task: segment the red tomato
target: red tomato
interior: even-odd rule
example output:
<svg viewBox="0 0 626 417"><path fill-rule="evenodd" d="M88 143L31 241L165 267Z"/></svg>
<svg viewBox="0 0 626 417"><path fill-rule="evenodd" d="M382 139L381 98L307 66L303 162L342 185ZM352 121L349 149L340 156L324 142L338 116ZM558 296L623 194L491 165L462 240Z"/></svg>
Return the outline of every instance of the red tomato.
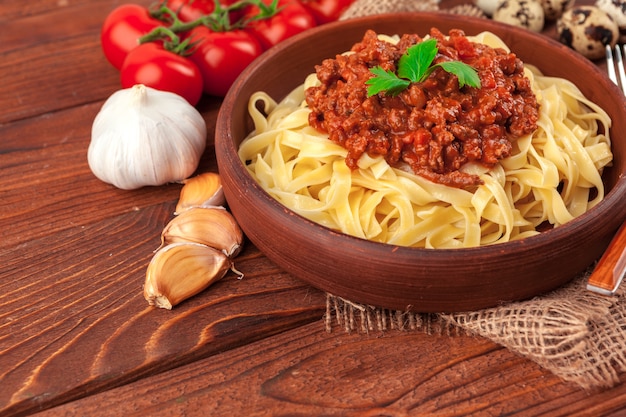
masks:
<svg viewBox="0 0 626 417"><path fill-rule="evenodd" d="M202 76L199 69L191 60L164 49L162 45L150 42L141 45L131 51L125 59L121 69L121 83L123 88L129 88L136 84L143 84L158 90L176 93L186 99L190 104L195 105L201 97L203 86Z"/></svg>
<svg viewBox="0 0 626 417"><path fill-rule="evenodd" d="M270 18L252 21L247 27L249 31L255 35L266 49L294 35L316 26L314 18L305 8L302 4L294 0L278 0L278 6L279 12ZM253 6L248 9L246 17L251 18L259 13L259 7ZM271 4L272 0L262 0L266 4Z"/></svg>
<svg viewBox="0 0 626 417"><path fill-rule="evenodd" d="M184 22L190 22L196 20L202 16L211 13L215 8L213 0L167 0L166 5L168 8L177 13L179 18Z"/></svg>
<svg viewBox="0 0 626 417"><path fill-rule="evenodd" d="M205 15L211 14L215 9L215 0L167 0L166 5L168 8L177 13L180 20L184 22L189 22L194 21ZM230 6L238 0L220 0L220 3L223 7ZM233 11L231 14L231 23L238 19L241 16L239 11Z"/></svg>
<svg viewBox="0 0 626 417"><path fill-rule="evenodd" d="M124 4L113 10L106 18L103 24L101 32L101 44L104 54L107 59L115 68L120 69L128 53L139 45L138 39L149 32L156 27L163 25L163 22L151 17L147 8L134 4Z"/></svg>
<svg viewBox="0 0 626 417"><path fill-rule="evenodd" d="M204 92L211 95L223 97L240 73L257 57L264 51L261 44L250 34L242 30L235 30L224 32L213 32L203 25L193 29L190 34L191 42L196 44L195 50L189 58L197 65L201 72L204 84Z"/></svg>
<svg viewBox="0 0 626 417"><path fill-rule="evenodd" d="M352 4L354 0L300 0L303 5L313 16L318 25L338 20L342 13Z"/></svg>

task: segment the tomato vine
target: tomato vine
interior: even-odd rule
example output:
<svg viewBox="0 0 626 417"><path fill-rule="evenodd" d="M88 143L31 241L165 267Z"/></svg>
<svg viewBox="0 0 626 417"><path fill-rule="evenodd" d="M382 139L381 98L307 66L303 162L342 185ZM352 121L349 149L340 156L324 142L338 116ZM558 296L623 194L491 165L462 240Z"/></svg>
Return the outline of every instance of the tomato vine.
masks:
<svg viewBox="0 0 626 417"><path fill-rule="evenodd" d="M180 93L182 85L191 81L178 81L174 79L189 80L189 72L194 73L197 66L202 78L203 92L212 95L223 96L240 72L265 50L289 37L319 25L312 11L316 3L327 3L328 0L165 0L148 8L134 4L125 4L112 11L105 20L101 34L102 49L109 62L122 72L129 72L132 66L132 74L121 74L125 85L134 80L155 88L161 88ZM133 65L123 65L130 52L142 45L156 43L159 48L142 48L143 54L133 53ZM181 67L180 74L165 68L170 61ZM162 69L161 73L145 69L156 62ZM163 51L188 59L188 63L171 57L171 61ZM354 0L341 0L343 7Z"/></svg>

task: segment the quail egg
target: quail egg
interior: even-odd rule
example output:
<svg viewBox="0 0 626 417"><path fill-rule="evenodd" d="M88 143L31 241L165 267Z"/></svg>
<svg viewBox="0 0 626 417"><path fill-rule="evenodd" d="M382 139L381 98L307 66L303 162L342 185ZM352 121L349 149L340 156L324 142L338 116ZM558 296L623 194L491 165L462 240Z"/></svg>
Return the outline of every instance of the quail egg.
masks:
<svg viewBox="0 0 626 417"><path fill-rule="evenodd" d="M528 29L535 32L539 32L543 29L545 19L544 10L540 0L501 0L492 17L493 20Z"/></svg>
<svg viewBox="0 0 626 417"><path fill-rule="evenodd" d="M498 6L500 0L474 0L474 4L480 9L488 16L492 16Z"/></svg>
<svg viewBox="0 0 626 417"><path fill-rule="evenodd" d="M597 59L603 57L605 53L605 45L609 45L614 46L618 40L619 32L617 23L607 13L595 6L588 6L583 5L576 6L566 11L557 22L557 31L559 40L564 44L574 49L589 59Z"/></svg>
<svg viewBox="0 0 626 417"><path fill-rule="evenodd" d="M542 6L544 10L545 20L553 21L558 19L565 11L571 8L574 4L576 0L541 0Z"/></svg>
<svg viewBox="0 0 626 417"><path fill-rule="evenodd" d="M626 42L626 0L597 0L595 5L608 14L615 20L618 26L620 34L619 42L624 43Z"/></svg>

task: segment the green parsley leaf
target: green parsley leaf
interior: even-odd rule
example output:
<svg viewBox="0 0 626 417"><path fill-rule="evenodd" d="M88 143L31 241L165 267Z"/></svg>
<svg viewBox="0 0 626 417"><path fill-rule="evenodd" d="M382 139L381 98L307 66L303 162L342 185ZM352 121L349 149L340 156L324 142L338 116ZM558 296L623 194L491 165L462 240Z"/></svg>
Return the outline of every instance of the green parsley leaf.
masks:
<svg viewBox="0 0 626 417"><path fill-rule="evenodd" d="M444 69L446 72L451 73L457 76L460 89L466 85L473 87L480 88L480 79L476 70L472 67L462 62L458 61L450 61L446 62L442 62L434 66L438 66Z"/></svg>
<svg viewBox="0 0 626 417"><path fill-rule="evenodd" d="M397 75L390 71L383 70L380 66L369 69L375 76L366 81L368 88L368 97L384 92L389 95L396 95L408 88L411 83L423 82L438 67L457 76L460 88L466 86L481 88L480 79L476 70L472 67L460 61L448 61L432 65L438 51L436 39L432 38L407 48L405 54L401 56L398 62Z"/></svg>
<svg viewBox="0 0 626 417"><path fill-rule="evenodd" d="M408 48L405 53L400 59L398 65L398 76L409 80L412 82L420 82L423 76L431 65L438 51L436 39L432 38L414 45Z"/></svg>
<svg viewBox="0 0 626 417"><path fill-rule="evenodd" d="M385 71L382 67L378 66L369 70L376 76L367 80L366 83L369 86L367 90L368 94L368 97L383 91L390 95L396 95L407 88L410 84L410 81L399 78L398 76L391 71Z"/></svg>

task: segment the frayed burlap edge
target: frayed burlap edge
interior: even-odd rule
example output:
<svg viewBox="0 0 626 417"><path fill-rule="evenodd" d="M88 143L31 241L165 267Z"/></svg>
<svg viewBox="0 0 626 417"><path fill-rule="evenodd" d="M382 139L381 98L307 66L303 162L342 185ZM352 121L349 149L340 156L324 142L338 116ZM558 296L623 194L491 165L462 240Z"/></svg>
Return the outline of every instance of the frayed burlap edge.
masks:
<svg viewBox="0 0 626 417"><path fill-rule="evenodd" d="M344 20L352 18L380 14L395 12L437 11L439 8L439 0L357 0L345 10L340 19Z"/></svg>
<svg viewBox="0 0 626 417"><path fill-rule="evenodd" d="M440 11L448 13L483 18L488 18L483 11L473 4L469 3L456 6L449 9L440 10L439 6L440 0L357 0L345 10L340 19L343 20L365 16L395 12L425 12Z"/></svg>
<svg viewBox="0 0 626 417"><path fill-rule="evenodd" d="M326 298L326 309L324 320L327 332L331 332L336 325L347 333L357 332L362 333L369 333L375 331L389 331L393 330L404 331L419 331L430 334L457 333L461 328L441 320L440 314L426 314L378 308L374 306L361 304L327 293Z"/></svg>
<svg viewBox="0 0 626 417"><path fill-rule="evenodd" d="M563 287L548 294L529 300L472 312L449 314L424 314L378 308L353 302L327 293L326 313L323 319L328 332L337 327L346 332L358 332L362 333L394 331L416 331L431 334L470 334L484 337L533 361L566 381L573 382L585 389L611 387L619 382L619 373L626 371L626 302L622 291L614 296L603 296L585 289L588 271Z"/></svg>

